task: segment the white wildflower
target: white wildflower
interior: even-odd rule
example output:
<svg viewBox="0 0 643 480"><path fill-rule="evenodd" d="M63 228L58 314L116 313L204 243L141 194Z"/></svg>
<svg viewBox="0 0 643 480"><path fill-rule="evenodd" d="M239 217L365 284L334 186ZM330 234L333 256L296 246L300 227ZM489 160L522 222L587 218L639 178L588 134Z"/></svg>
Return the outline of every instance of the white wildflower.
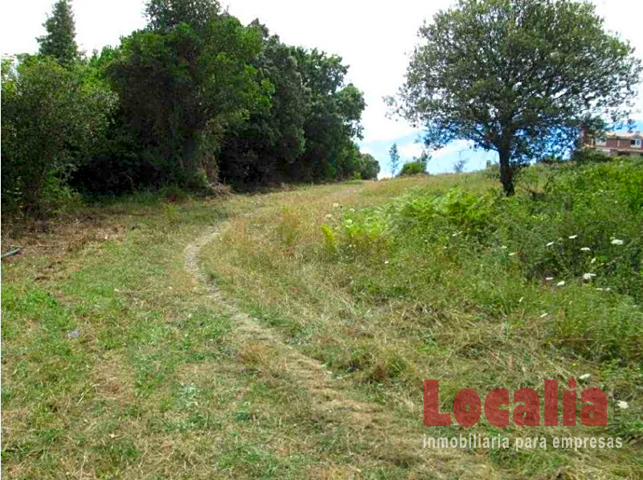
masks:
<svg viewBox="0 0 643 480"><path fill-rule="evenodd" d="M559 282L555 285L558 287L561 287L565 285L566 282L564 280Z"/></svg>
<svg viewBox="0 0 643 480"><path fill-rule="evenodd" d="M591 248L587 247L582 247L580 250L584 252L588 252L591 251Z"/></svg>
<svg viewBox="0 0 643 480"><path fill-rule="evenodd" d="M611 242L612 245L624 245L624 241L620 239L613 239Z"/></svg>
<svg viewBox="0 0 643 480"><path fill-rule="evenodd" d="M589 379L591 376L591 374L587 373L582 375L579 378L579 379L584 381Z"/></svg>
<svg viewBox="0 0 643 480"><path fill-rule="evenodd" d="M546 277L545 279L546 281L550 281L554 280L554 277Z"/></svg>
<svg viewBox="0 0 643 480"><path fill-rule="evenodd" d="M525 297L521 297L518 302L521 303L523 302L524 298Z"/></svg>
<svg viewBox="0 0 643 480"><path fill-rule="evenodd" d="M390 264L389 263L389 261L387 260L383 263L386 265Z"/></svg>
<svg viewBox="0 0 643 480"><path fill-rule="evenodd" d="M597 258L595 256L590 262L590 264L594 264L596 262Z"/></svg>
<svg viewBox="0 0 643 480"><path fill-rule="evenodd" d="M544 318L548 316L548 313L543 313L540 317L540 318Z"/></svg>
<svg viewBox="0 0 643 480"><path fill-rule="evenodd" d="M503 245L502 247L501 245L501 249L505 250L506 249L509 247Z"/></svg>
<svg viewBox="0 0 643 480"><path fill-rule="evenodd" d="M622 400L617 402L617 405L619 408L624 410L629 408L629 406L627 402Z"/></svg>
<svg viewBox="0 0 643 480"><path fill-rule="evenodd" d="M550 247L550 246L554 245L555 242L550 242L546 244L546 247Z"/></svg>
<svg viewBox="0 0 643 480"><path fill-rule="evenodd" d="M593 280L591 279L597 275L593 273L586 273L584 274L583 275L583 279L588 281L591 280Z"/></svg>
<svg viewBox="0 0 643 480"><path fill-rule="evenodd" d="M518 253L516 252L512 252L511 254L510 252L508 256L512 257L510 256L514 256Z"/></svg>
<svg viewBox="0 0 643 480"><path fill-rule="evenodd" d="M568 237L570 240L576 239L578 236L579 235L572 235Z"/></svg>

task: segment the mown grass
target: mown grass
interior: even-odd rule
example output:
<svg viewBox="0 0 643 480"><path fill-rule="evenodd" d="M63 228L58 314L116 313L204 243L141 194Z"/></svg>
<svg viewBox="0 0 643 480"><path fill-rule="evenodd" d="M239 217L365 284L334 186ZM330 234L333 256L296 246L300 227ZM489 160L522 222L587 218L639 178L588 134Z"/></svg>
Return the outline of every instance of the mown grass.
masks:
<svg viewBox="0 0 643 480"><path fill-rule="evenodd" d="M643 313L641 309L641 272L643 168L638 161L584 167L557 168L537 167L524 174L530 190L508 201L493 191L496 185L485 173L388 181L326 194L321 188L271 196L270 207L231 222L225 236L204 249L203 260L216 280L251 313L289 337L292 344L323 362L338 377L351 380L358 389L412 423L422 420L422 379L440 378L442 411L450 411L455 392L464 387L474 388L482 396L494 388L534 388L543 396L544 379L566 380L591 374L579 388L599 387L609 395L611 420L614 393L629 403L619 427L511 427L499 430L483 420L473 429L454 427L449 434L501 434L511 437L548 437L549 450L481 450L470 453L486 458L501 476L525 478L637 478L643 475L641 448L643 436L639 405L643 386ZM553 436L580 436L620 436L626 445L620 449L552 450Z"/></svg>
<svg viewBox="0 0 643 480"><path fill-rule="evenodd" d="M219 221L271 205L272 197L243 196L206 202L162 203L148 199L116 203L79 212L80 216L13 235L11 241L25 246L23 254L2 263L2 474L8 478L364 478L397 478L433 471L403 450L387 447L386 438L345 424L342 411L319 412L312 395L290 371L278 349L238 334L235 322L184 269L185 246ZM445 468L462 472L467 462ZM345 187L325 187L331 192Z"/></svg>
<svg viewBox="0 0 643 480"><path fill-rule="evenodd" d="M569 199L546 193L561 204L525 194L508 203L488 191L498 186L486 173L309 187L262 195L170 203L151 198L89 209L40 233L24 233L10 241L26 245L25 253L2 263L3 474L11 478L585 478L638 478L642 473L640 403L643 378L640 343L641 307L636 273L641 231L636 192L624 178L635 178L638 170L593 171L595 181L616 176L604 186L612 201L633 200L626 209L575 197L576 183L569 187ZM629 403L619 428L493 428L483 419L474 429L422 427L422 379L440 378L441 409L446 412L459 388L471 387L483 395L494 387L542 389L544 378L569 379L590 372L586 385L597 386ZM224 232L201 252L203 268L230 299L302 353L320 360L342 388L341 395L381 406L396 431L350 424L342 411L319 411L310 391L287 364L281 348L238 333L236 321L184 270L184 248L217 222ZM421 445L423 434L449 436L473 433L510 436L621 436L626 444L621 450L526 450L482 449L446 454L428 451L421 457L388 441L387 436L407 437ZM541 193L550 172L541 170L529 184ZM591 283L581 278L595 251L598 258ZM553 212L572 212L553 223ZM555 255L542 246L555 240ZM592 256L575 249L591 246ZM612 245L612 237L624 240L624 245ZM571 198L580 209L566 209Z"/></svg>

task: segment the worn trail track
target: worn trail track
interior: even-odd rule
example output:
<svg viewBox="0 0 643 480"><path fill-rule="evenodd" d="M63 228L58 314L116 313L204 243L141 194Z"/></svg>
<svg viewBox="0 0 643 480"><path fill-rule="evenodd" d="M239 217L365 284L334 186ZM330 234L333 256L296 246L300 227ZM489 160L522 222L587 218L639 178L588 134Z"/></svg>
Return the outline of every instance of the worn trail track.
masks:
<svg viewBox="0 0 643 480"><path fill-rule="evenodd" d="M319 361L306 356L282 340L278 333L261 325L259 321L239 309L233 301L226 299L218 287L199 267L199 255L202 248L224 233L228 222L213 227L186 247L184 260L186 269L198 284L207 291L212 299L229 314L236 324L236 333L243 340L262 345L278 353L280 364L298 384L309 392L312 400L312 410L321 417L349 429L356 435L373 439L371 455L384 460L411 465L421 462L433 473L442 476L457 474L459 478L493 478L490 467L478 463L470 456L462 454L455 449L435 450L428 451L423 449L423 441L417 430L411 431L382 405L362 402L349 398L344 381L334 379Z"/></svg>

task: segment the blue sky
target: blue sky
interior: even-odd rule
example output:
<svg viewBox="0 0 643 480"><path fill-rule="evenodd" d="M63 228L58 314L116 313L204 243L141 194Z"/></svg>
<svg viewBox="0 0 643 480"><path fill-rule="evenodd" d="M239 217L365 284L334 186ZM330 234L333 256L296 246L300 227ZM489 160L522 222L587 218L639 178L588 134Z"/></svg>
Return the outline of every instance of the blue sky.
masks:
<svg viewBox="0 0 643 480"><path fill-rule="evenodd" d="M428 165L428 171L433 174L453 172L455 163L461 159L467 160L465 171L473 171L485 168L487 161L497 162L498 157L496 152L473 149L466 141L456 141L433 153L432 157ZM420 140L421 129L413 133L404 135L392 140L382 141L365 141L359 142L361 151L372 154L379 161L381 169L379 177L382 178L390 176L390 161L389 150L393 143L397 143L400 156L400 165L413 160L414 157L418 157L422 151L422 144ZM634 130L643 131L643 120L635 123Z"/></svg>
<svg viewBox="0 0 643 480"><path fill-rule="evenodd" d="M454 171L454 164L461 159L466 160L465 171L473 171L485 168L487 161L497 162L497 152L488 152L472 149L467 142L457 141L450 144L432 154L428 167L428 171L433 174L450 172ZM391 141L380 141L360 142L361 151L372 154L379 162L381 168L380 179L391 175L389 150L393 143L397 143L400 156L400 165L413 160L414 157L418 157L422 151L422 145L419 141L419 132L400 137Z"/></svg>

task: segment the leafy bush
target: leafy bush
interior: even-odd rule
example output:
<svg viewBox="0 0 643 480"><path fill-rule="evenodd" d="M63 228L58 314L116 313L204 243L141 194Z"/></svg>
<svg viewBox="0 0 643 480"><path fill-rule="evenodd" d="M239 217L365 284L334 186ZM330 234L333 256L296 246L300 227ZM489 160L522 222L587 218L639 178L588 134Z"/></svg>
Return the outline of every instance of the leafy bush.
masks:
<svg viewBox="0 0 643 480"><path fill-rule="evenodd" d="M556 277L561 279L582 278L584 274L597 275L591 280L599 286L611 288L640 300L643 296L643 279L641 275L643 256L643 163L639 161L623 161L589 165L566 170L549 183L542 201L533 201L526 197L520 197L498 204L495 218L498 241L518 250L523 261L526 275L530 278Z"/></svg>
<svg viewBox="0 0 643 480"><path fill-rule="evenodd" d="M403 164L399 177L400 176L407 176L422 175L427 174L426 170L426 166L423 162L419 161L414 161Z"/></svg>
<svg viewBox="0 0 643 480"><path fill-rule="evenodd" d="M116 101L115 95L103 84L87 73L86 67L79 65L65 68L49 57L23 56L17 64L9 60L2 61L2 204L10 210L39 214L55 208L56 202L70 195L66 185L67 178L84 160L86 155L107 126L108 116Z"/></svg>
<svg viewBox="0 0 643 480"><path fill-rule="evenodd" d="M413 228L418 234L430 236L436 238L446 235L451 235L466 232L470 234L482 235L487 229L492 211L492 196L481 197L455 188L443 195L426 195L414 193L402 198L398 203L396 207L395 223L401 232Z"/></svg>
<svg viewBox="0 0 643 480"><path fill-rule="evenodd" d="M572 155L571 160L582 164L593 163L602 163L610 161L614 159L601 151L594 149L584 148L575 151Z"/></svg>
<svg viewBox="0 0 643 480"><path fill-rule="evenodd" d="M363 153L360 157L360 178L364 180L376 180L380 171L380 166L377 160L371 155L367 153Z"/></svg>
<svg viewBox="0 0 643 480"><path fill-rule="evenodd" d="M384 211L380 209L368 209L358 212L351 211L342 218L340 223L334 226L327 224L321 226L324 242L324 253L332 255L339 254L338 258L349 259L360 257L373 259L386 249L390 240L388 219Z"/></svg>

